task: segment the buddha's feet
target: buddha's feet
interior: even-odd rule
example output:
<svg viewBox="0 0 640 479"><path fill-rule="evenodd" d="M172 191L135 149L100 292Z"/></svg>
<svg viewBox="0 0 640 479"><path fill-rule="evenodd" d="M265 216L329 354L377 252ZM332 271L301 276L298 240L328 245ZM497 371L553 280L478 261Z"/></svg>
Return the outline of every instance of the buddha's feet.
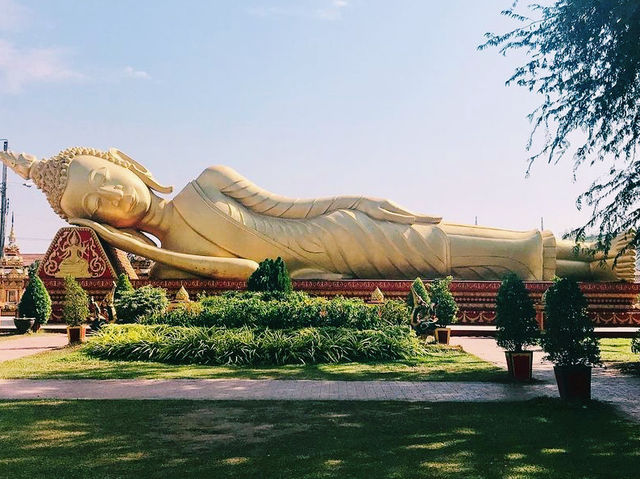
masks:
<svg viewBox="0 0 640 479"><path fill-rule="evenodd" d="M612 242L611 247L606 257L596 258L590 264L590 269L594 280L601 281L624 281L633 282L635 278L636 264L636 250L627 246L635 234L630 232L619 235Z"/></svg>

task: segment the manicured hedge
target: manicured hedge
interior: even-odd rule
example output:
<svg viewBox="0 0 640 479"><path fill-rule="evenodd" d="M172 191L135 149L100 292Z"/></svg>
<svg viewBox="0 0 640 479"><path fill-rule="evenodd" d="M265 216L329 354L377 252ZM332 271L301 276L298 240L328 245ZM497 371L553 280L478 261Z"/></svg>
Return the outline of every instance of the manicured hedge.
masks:
<svg viewBox="0 0 640 479"><path fill-rule="evenodd" d="M164 324L176 326L222 327L235 328L246 326L254 328L287 329L313 327L341 327L361 330L382 328L409 323L409 311L404 301L390 300L380 305L368 304L359 299L348 299L340 297L329 299L311 297L303 293L294 293L287 295L276 295L261 293L227 295L206 297L200 300L201 307L180 308L146 317L138 321L143 324Z"/></svg>
<svg viewBox="0 0 640 479"><path fill-rule="evenodd" d="M307 328L292 330L255 329L244 327L235 329L169 326L165 325L108 325L92 338L85 348L91 356L108 359L133 360L150 360L173 363L192 364L274 365L293 364L331 363L357 361L361 362L413 358L420 353L422 347L408 327L399 326L376 330L357 330L342 328Z"/></svg>

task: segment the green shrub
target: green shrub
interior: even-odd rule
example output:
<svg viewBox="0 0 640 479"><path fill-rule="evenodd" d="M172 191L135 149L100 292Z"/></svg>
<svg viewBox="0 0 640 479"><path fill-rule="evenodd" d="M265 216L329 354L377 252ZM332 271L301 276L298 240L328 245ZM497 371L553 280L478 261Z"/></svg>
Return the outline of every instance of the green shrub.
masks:
<svg viewBox="0 0 640 479"><path fill-rule="evenodd" d="M91 356L108 359L135 360L151 360L174 363L191 364L266 365L332 363L357 361L361 362L415 358L423 351L421 345L407 327L391 327L381 330L356 330L341 328L307 328L292 330L253 329L246 327L236 329L131 325L107 325L88 344L86 350Z"/></svg>
<svg viewBox="0 0 640 479"><path fill-rule="evenodd" d="M161 288L157 288L147 285L136 290L126 291L122 291L120 297L115 301L115 305L117 312L117 321L121 323L131 323L136 321L145 316L163 313L166 309L168 305L168 301L165 290Z"/></svg>
<svg viewBox="0 0 640 479"><path fill-rule="evenodd" d="M438 325L443 326L449 325L457 320L456 316L458 311L458 307L452 294L449 289L449 287L452 281L452 276L447 276L449 277L434 280L430 285L429 289L429 293L431 297L431 301L435 304L435 313L438 321Z"/></svg>
<svg viewBox="0 0 640 479"><path fill-rule="evenodd" d="M331 299L311 297L303 293L293 293L275 298L266 293L250 293L205 297L200 300L203 309L192 311L177 309L145 317L140 320L143 324L168 324L178 326L196 326L237 328L244 326L281 329L328 326L358 329L377 329L388 325L408 324L408 312L405 305L399 301L388 301L380 305L366 304L362 300L337 297Z"/></svg>
<svg viewBox="0 0 640 479"><path fill-rule="evenodd" d="M382 304L378 306L380 317L382 324L395 325L405 325L409 324L411 311L405 301L397 300L385 300Z"/></svg>
<svg viewBox="0 0 640 479"><path fill-rule="evenodd" d="M41 279L37 276L36 271L29 269L29 281L18 305L18 316L26 318L35 318L35 322L42 325L47 323L51 314L51 299Z"/></svg>
<svg viewBox="0 0 640 479"><path fill-rule="evenodd" d="M523 282L513 273L509 273L502 282L497 294L496 305L496 336L497 344L508 351L521 352L525 346L536 344L539 336L539 329L535 319L536 313L533 302Z"/></svg>
<svg viewBox="0 0 640 479"><path fill-rule="evenodd" d="M70 276L66 276L64 280L65 282L65 294L63 306L63 316L66 323L71 327L79 326L85 322L89 315L88 298L87 294L74 278Z"/></svg>
<svg viewBox="0 0 640 479"><path fill-rule="evenodd" d="M278 257L276 260L266 259L259 263L258 269L250 276L247 283L248 291L277 292L287 294L292 291L292 285L290 277L285 264L282 258Z"/></svg>
<svg viewBox="0 0 640 479"><path fill-rule="evenodd" d="M587 312L587 301L576 282L568 278L556 279L544 295L545 307L545 330L541 338L541 344L549 359L556 365L561 366L584 365L592 365L600 363L600 353L598 340L595 335L592 322Z"/></svg>
<svg viewBox="0 0 640 479"><path fill-rule="evenodd" d="M631 349L633 353L640 354L640 330L632 340Z"/></svg>

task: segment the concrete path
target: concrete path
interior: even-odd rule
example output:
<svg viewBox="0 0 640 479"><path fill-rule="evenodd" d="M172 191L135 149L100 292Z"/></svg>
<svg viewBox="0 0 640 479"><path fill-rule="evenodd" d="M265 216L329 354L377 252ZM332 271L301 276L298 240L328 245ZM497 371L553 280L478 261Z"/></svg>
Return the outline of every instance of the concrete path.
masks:
<svg viewBox="0 0 640 479"><path fill-rule="evenodd" d="M16 335L15 338L7 339L3 338L0 342L0 363L4 361L10 360L39 353L45 351L56 349L65 346L68 342L67 335L50 333L41 333L37 334Z"/></svg>
<svg viewBox="0 0 640 479"><path fill-rule="evenodd" d="M0 380L0 399L35 399L44 398L67 399L194 399L225 400L338 400L409 401L519 401L541 396L557 396L555 385L543 384L527 385L468 382L346 381L290 380L230 380L226 379L130 380L26 380Z"/></svg>

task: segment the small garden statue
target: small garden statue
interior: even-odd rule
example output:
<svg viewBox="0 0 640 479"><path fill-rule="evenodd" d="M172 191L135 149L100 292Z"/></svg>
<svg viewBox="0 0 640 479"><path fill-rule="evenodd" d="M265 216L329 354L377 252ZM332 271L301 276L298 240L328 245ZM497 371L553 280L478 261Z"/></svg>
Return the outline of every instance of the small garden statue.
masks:
<svg viewBox="0 0 640 479"><path fill-rule="evenodd" d="M100 304L97 302L93 296L91 296L90 299L91 321L90 324L92 332L98 330L107 323L107 319L102 313Z"/></svg>
<svg viewBox="0 0 640 479"><path fill-rule="evenodd" d="M116 322L117 316L114 301L115 293L117 286L116 282L114 280L112 289L106 294L102 302L101 301L101 306L105 309L107 316L107 320L110 324Z"/></svg>
<svg viewBox="0 0 640 479"><path fill-rule="evenodd" d="M436 310L436 306L434 303L428 302L428 296L426 300L418 293L417 288L415 288L413 284L411 287L411 291L413 302L413 308L411 320L411 325L418 336L423 336L434 335L435 330L438 326L438 319L435 314Z"/></svg>

